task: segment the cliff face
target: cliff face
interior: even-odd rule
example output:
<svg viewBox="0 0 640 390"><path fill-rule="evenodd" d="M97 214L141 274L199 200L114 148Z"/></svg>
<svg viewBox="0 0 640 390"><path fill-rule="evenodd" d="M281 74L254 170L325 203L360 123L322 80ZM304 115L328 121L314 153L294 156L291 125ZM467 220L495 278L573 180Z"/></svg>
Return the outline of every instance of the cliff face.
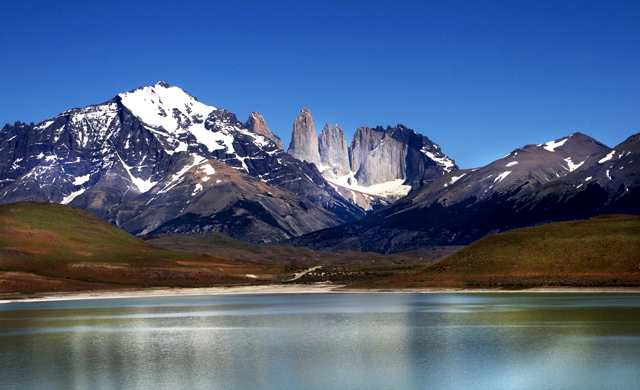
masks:
<svg viewBox="0 0 640 390"><path fill-rule="evenodd" d="M244 127L253 132L264 136L275 143L279 148L279 149L284 150L283 144L280 138L276 135L271 132L267 125L265 120L262 115L255 111L254 110L244 125Z"/></svg>
<svg viewBox="0 0 640 390"><path fill-rule="evenodd" d="M320 166L321 161L318 149L318 141L312 117L309 110L307 108L303 108L299 115L296 118L294 122L292 135L290 145L287 153L301 160L316 164L316 166Z"/></svg>
<svg viewBox="0 0 640 390"><path fill-rule="evenodd" d="M318 137L318 146L322 167L323 175L327 178L336 178L350 174L349 153L344 132L339 125L331 126L328 121Z"/></svg>
<svg viewBox="0 0 640 390"><path fill-rule="evenodd" d="M350 150L351 171L354 172L358 185L366 187L397 180L402 180L404 185L416 189L428 183L457 168L454 162L440 151L439 146L420 134L399 124L395 127L377 127L373 129L366 127L359 128L354 135Z"/></svg>

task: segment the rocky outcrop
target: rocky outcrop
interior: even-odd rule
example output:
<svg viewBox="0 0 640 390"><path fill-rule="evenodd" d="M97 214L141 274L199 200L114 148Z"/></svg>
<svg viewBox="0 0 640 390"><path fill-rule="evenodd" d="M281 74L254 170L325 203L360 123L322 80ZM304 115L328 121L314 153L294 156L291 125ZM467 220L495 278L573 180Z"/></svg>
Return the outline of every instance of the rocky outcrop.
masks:
<svg viewBox="0 0 640 390"><path fill-rule="evenodd" d="M262 115L255 111L253 111L244 125L247 129L255 133L260 134L264 136L275 143L279 148L279 149L284 150L283 144L280 138L276 135L271 132L267 125L265 120Z"/></svg>
<svg viewBox="0 0 640 390"><path fill-rule="evenodd" d="M412 189L417 189L451 171L458 169L454 162L440 151L440 147L424 136L400 124L395 127L377 127L373 129L366 127L359 128L354 135L350 150L351 170L354 174L358 185L366 187L396 180L402 180L404 185L411 186Z"/></svg>
<svg viewBox="0 0 640 390"><path fill-rule="evenodd" d="M300 160L316 164L316 166L320 166L321 161L318 149L318 141L312 117L309 110L304 107L296 118L294 122L290 145L287 153Z"/></svg>
<svg viewBox="0 0 640 390"><path fill-rule="evenodd" d="M318 147L322 166L321 169L325 177L330 178L335 178L347 175L350 173L349 153L344 132L338 124L332 127L328 121L318 137Z"/></svg>

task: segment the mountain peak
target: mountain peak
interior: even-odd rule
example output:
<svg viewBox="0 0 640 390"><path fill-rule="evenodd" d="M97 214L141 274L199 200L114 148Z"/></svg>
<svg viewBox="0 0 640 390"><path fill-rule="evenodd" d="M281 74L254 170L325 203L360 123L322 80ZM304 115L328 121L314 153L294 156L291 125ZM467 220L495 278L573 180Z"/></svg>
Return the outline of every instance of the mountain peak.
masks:
<svg viewBox="0 0 640 390"><path fill-rule="evenodd" d="M171 86L163 81L159 81L158 83L152 86L146 86L124 93L118 95L123 105L144 122L157 128L161 127L170 132L174 131L184 126L187 118L192 122L199 121L203 121L216 108L202 103L185 91L178 87Z"/></svg>
<svg viewBox="0 0 640 390"><path fill-rule="evenodd" d="M300 160L304 160L308 162L315 163L318 167L321 161L318 149L318 141L313 120L309 109L303 108L300 113L296 118L294 122L291 140L289 148L287 152Z"/></svg>

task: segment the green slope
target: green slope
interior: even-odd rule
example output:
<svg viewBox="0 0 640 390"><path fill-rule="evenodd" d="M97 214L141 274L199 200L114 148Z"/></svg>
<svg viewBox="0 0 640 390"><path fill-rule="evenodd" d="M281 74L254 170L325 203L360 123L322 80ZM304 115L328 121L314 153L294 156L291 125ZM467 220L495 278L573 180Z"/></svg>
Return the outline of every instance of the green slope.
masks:
<svg viewBox="0 0 640 390"><path fill-rule="evenodd" d="M217 256L163 250L143 241L80 209L58 204L31 202L0 205L0 292L70 290L124 286L195 286L263 282L286 277L294 271L282 266L270 266Z"/></svg>
<svg viewBox="0 0 640 390"><path fill-rule="evenodd" d="M554 223L528 228L517 229L488 236L464 248L441 261L414 274L380 281L378 285L411 287L430 286L640 286L640 216L610 215L578 221Z"/></svg>

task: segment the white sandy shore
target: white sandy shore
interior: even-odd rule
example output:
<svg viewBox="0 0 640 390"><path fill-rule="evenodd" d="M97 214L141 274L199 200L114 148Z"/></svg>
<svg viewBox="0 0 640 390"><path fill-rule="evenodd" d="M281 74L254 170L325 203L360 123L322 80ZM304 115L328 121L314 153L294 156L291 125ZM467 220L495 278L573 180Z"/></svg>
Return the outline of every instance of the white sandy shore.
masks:
<svg viewBox="0 0 640 390"><path fill-rule="evenodd" d="M640 293L640 288L608 287L591 288L587 287L538 287L519 290L442 288L398 289L391 290L387 289L382 290L370 289L349 289L344 286L327 283L316 283L314 284L299 284L251 286L216 287L194 288L150 288L107 291L63 292L55 293L43 293L31 295L26 295L4 299L0 298L0 303L50 301L96 299L105 299L147 297L191 296L214 295L263 294L304 294L327 293L458 293Z"/></svg>

